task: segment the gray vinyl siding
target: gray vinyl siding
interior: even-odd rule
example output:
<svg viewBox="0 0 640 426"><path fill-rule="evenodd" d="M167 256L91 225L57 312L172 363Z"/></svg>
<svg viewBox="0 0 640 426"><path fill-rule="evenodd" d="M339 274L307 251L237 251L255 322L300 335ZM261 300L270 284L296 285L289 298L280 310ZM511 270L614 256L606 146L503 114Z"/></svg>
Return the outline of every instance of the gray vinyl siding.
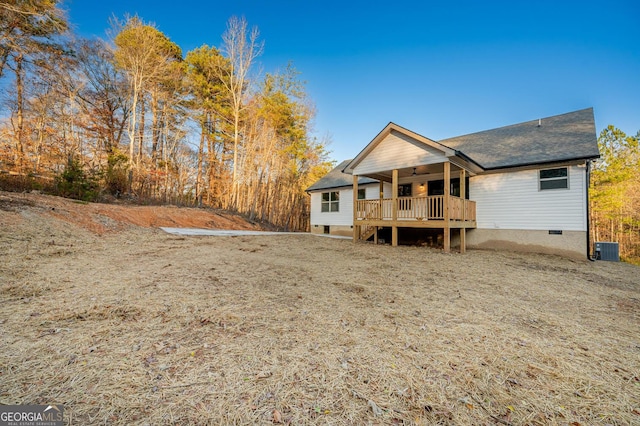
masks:
<svg viewBox="0 0 640 426"><path fill-rule="evenodd" d="M539 190L538 170L531 170L475 176L470 179L470 198L477 202L477 226L481 229L561 230L572 231L586 231L585 169L575 166L568 166L569 182L569 189Z"/></svg>

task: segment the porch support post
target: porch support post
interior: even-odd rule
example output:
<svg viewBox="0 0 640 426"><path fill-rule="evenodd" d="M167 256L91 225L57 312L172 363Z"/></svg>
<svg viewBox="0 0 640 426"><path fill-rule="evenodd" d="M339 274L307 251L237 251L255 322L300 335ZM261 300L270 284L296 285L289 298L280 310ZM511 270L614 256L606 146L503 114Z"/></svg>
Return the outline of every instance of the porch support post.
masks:
<svg viewBox="0 0 640 426"><path fill-rule="evenodd" d="M379 194L378 207L378 211L376 219L380 220L383 219L383 209L384 189L384 181L380 180L379 183Z"/></svg>
<svg viewBox="0 0 640 426"><path fill-rule="evenodd" d="M465 169L461 169L459 174L460 182L460 196L462 200L462 226L460 229L460 253L466 253L466 203L467 205L466 196L466 173Z"/></svg>
<svg viewBox="0 0 640 426"><path fill-rule="evenodd" d="M383 209L384 187L384 183L381 179L379 182L379 191L378 195L379 195L378 201L377 212L375 216L375 219L380 220L384 217L382 213ZM379 228L380 227L376 226L374 236L374 244L378 244L378 232Z"/></svg>
<svg viewBox="0 0 640 426"><path fill-rule="evenodd" d="M450 184L450 164L448 161L443 164L444 168L444 200L443 198L444 206L444 242L444 252L449 254L450 250L451 237L450 232L450 210L449 206L450 202Z"/></svg>
<svg viewBox="0 0 640 426"><path fill-rule="evenodd" d="M398 170L394 169L392 172L392 246L397 246L398 244L397 214L398 182Z"/></svg>
<svg viewBox="0 0 640 426"><path fill-rule="evenodd" d="M360 227L358 224L357 215L358 185L358 176L353 174L353 234L353 241L354 243L358 241L360 237Z"/></svg>

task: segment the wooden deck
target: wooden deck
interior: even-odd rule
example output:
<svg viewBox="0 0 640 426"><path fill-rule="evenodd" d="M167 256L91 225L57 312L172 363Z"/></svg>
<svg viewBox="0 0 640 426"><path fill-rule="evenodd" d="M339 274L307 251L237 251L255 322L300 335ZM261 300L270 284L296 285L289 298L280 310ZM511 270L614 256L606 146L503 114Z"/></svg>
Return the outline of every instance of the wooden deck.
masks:
<svg viewBox="0 0 640 426"><path fill-rule="evenodd" d="M461 253L466 250L464 239L466 229L476 228L476 202L454 196L437 196L401 197L395 199L391 198L368 200L356 200L354 212L354 240L366 240L373 236L376 241L378 228L391 227L394 233L392 245L397 245L397 228L430 228L443 229L445 233L445 251L449 251L450 229L460 229L461 241Z"/></svg>
<svg viewBox="0 0 640 426"><path fill-rule="evenodd" d="M451 229L458 229L460 240L460 252L466 252L466 229L476 228L476 202L449 194L430 196L424 195L418 196L400 197L398 193L399 170L394 168L391 172L391 181L392 197L366 200L357 199L358 189L358 175L353 175L353 214L354 242L366 240L372 237L377 242L378 230L383 227L391 227L393 247L398 245L398 228L438 228L443 230L443 246L445 252L449 252L451 247ZM443 163L444 188L450 188L451 176L451 165L448 161ZM459 193L466 194L465 176L467 171L460 167L458 176L460 184ZM380 180L380 194L383 194L383 182Z"/></svg>
<svg viewBox="0 0 640 426"><path fill-rule="evenodd" d="M402 197L396 198L395 221L404 222L416 222L441 221L445 220L445 196ZM379 221L394 221L394 200L390 198L372 200L356 200L356 215L355 220L364 222ZM449 196L449 221L456 221L470 222L467 227L475 227L476 215L476 206L474 201L463 199L453 196ZM417 224L403 223L402 226L415 227L421 227Z"/></svg>

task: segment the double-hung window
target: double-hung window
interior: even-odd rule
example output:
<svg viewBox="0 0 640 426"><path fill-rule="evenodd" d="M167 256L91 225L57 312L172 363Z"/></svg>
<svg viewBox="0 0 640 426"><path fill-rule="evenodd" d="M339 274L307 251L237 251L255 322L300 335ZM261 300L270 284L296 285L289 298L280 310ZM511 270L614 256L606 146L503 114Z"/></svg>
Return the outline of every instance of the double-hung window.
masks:
<svg viewBox="0 0 640 426"><path fill-rule="evenodd" d="M568 167L562 167L560 168L549 169L539 170L539 190L564 189L569 189L568 174Z"/></svg>
<svg viewBox="0 0 640 426"><path fill-rule="evenodd" d="M328 192L322 193L321 208L321 212L339 212L339 192Z"/></svg>

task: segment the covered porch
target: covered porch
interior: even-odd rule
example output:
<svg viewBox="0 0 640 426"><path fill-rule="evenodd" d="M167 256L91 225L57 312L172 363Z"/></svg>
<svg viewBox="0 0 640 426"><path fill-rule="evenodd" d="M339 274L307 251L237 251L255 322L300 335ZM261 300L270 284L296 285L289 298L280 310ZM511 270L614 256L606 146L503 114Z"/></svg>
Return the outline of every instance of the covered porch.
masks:
<svg viewBox="0 0 640 426"><path fill-rule="evenodd" d="M354 242L372 238L377 241L378 230L382 227L391 229L391 242L393 246L398 246L398 228L428 228L442 230L442 245L445 252L451 251L451 229L459 229L460 252L466 252L466 229L476 227L476 203L469 200L468 177L482 171L480 166L460 152L393 123L389 123L349 164L343 171L353 175L353 212ZM358 187L358 177L366 177L380 181L380 190L377 197L362 197Z"/></svg>
<svg viewBox="0 0 640 426"><path fill-rule="evenodd" d="M400 168L374 173L353 176L353 211L354 241L366 241L372 237L378 243L378 229L391 228L391 245L398 246L398 228L426 228L443 230L443 247L445 252L451 251L451 229L459 230L461 252L466 252L466 229L476 227L476 203L468 199L468 179L469 173L464 167L445 161L441 163ZM380 180L379 197L375 199L362 199L358 190L358 179L361 175Z"/></svg>

